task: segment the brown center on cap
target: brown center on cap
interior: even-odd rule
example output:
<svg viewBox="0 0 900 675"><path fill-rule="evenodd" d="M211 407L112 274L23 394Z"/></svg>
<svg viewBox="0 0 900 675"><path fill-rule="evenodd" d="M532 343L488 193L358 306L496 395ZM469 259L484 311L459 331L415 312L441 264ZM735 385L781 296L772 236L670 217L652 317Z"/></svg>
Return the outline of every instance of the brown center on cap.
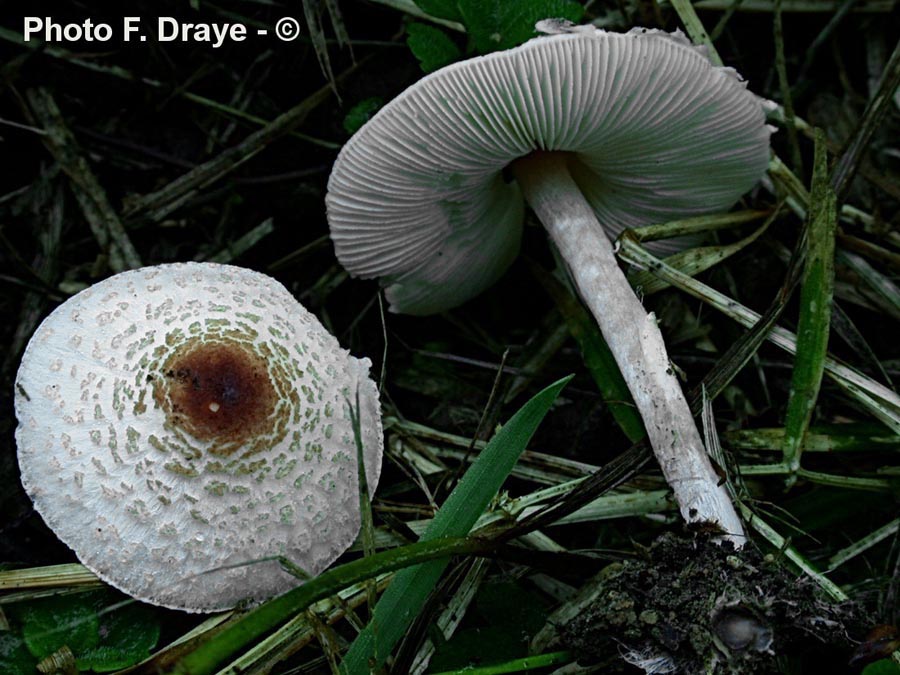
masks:
<svg viewBox="0 0 900 675"><path fill-rule="evenodd" d="M245 343L219 338L211 341L194 338L179 346L163 364L161 382L154 380L154 397L164 410L170 423L202 441L213 441L228 455L253 437L271 430L277 395L264 359ZM219 454L214 448L210 451Z"/></svg>

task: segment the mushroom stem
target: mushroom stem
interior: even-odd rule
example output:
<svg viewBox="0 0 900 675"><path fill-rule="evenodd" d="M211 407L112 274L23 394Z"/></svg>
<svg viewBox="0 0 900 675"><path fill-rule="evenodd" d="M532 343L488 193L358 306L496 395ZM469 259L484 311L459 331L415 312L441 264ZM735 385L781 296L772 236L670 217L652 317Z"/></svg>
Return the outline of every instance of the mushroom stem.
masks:
<svg viewBox="0 0 900 675"><path fill-rule="evenodd" d="M611 350L643 419L651 446L686 522L715 522L724 532L723 537L741 547L745 537L741 522L725 490L713 469L683 393L670 365L663 339L653 314L646 312L617 263L610 240L569 172L566 154L542 152L529 155L515 162L511 167L527 201L543 224L566 261L579 293L595 318L603 336Z"/></svg>

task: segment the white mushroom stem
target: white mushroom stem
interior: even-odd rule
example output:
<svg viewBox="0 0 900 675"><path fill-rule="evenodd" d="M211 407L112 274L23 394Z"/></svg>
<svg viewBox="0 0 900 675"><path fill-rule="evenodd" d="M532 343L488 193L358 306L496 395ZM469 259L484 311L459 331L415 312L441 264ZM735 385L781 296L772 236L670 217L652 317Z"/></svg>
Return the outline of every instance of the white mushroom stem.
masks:
<svg viewBox="0 0 900 675"><path fill-rule="evenodd" d="M540 152L515 161L511 167L527 201L543 224L566 261L579 292L595 318L603 336L612 352L643 419L651 446L686 522L716 522L737 548L743 544L745 537L741 522L725 490L713 469L683 393L670 365L663 339L653 314L645 311L618 265L610 241L568 170L566 153Z"/></svg>

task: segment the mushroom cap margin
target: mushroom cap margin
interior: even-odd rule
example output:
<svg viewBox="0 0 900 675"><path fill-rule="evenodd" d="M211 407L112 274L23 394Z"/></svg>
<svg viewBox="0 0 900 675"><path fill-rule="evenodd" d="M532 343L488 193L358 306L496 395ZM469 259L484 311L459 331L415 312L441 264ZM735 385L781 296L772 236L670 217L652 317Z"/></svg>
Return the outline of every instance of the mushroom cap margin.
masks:
<svg viewBox="0 0 900 675"><path fill-rule="evenodd" d="M485 289L501 275L518 254L524 204L516 183L505 183L501 172L514 160L536 150L566 151L574 154L573 176L612 238L624 229L727 209L759 180L768 165L770 127L766 125L762 104L730 68L716 67L681 35L636 29L624 34L581 29L574 32L537 38L517 48L459 62L427 75L381 109L341 150L329 180L326 201L331 234L339 261L356 277L381 278L393 311L424 315L459 305Z"/></svg>
<svg viewBox="0 0 900 675"><path fill-rule="evenodd" d="M359 527L356 448L346 403L359 387L367 480L372 493L380 475L383 441L377 388L368 376L369 360L353 358L281 284L263 274L236 267L207 263L178 263L125 272L106 279L67 300L43 321L27 346L16 379L17 444L23 484L45 522L98 577L142 601L188 611L216 611L267 598L301 583L268 557L283 555L312 575L322 571L354 541ZM220 340L226 334L267 357L283 394L289 381L297 394L286 396L276 411L283 424L273 426L272 443L249 455L238 450L226 456L210 455L211 443L192 438L166 421L149 388L167 353L187 337Z"/></svg>

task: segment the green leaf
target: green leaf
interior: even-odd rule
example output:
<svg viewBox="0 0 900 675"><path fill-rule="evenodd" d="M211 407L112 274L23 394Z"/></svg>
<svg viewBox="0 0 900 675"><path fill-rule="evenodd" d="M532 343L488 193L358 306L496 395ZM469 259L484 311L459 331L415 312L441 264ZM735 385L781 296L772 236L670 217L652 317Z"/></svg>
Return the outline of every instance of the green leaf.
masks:
<svg viewBox="0 0 900 675"><path fill-rule="evenodd" d="M37 660L28 650L22 638L8 631L0 631L0 672L9 675L35 675Z"/></svg>
<svg viewBox="0 0 900 675"><path fill-rule="evenodd" d="M546 623L548 612L541 595L518 583L510 581L498 581L486 584L479 590L475 600L475 612L486 623L492 625L510 624L529 636L539 631Z"/></svg>
<svg viewBox="0 0 900 675"><path fill-rule="evenodd" d="M348 133L353 134L361 128L383 105L383 99L379 97L371 97L362 100L352 107L345 117L343 123L343 127Z"/></svg>
<svg viewBox="0 0 900 675"><path fill-rule="evenodd" d="M467 626L438 647L430 663L431 671L460 670L480 664L491 664L526 656L530 640L546 623L548 612L540 596L519 584L511 582L498 582L485 585L479 590L475 600L474 610L470 612L477 624L466 615Z"/></svg>
<svg viewBox="0 0 900 675"><path fill-rule="evenodd" d="M547 18L561 18L576 22L580 21L584 12L583 7L572 0L458 0L458 6L464 23L478 52L484 54L517 46L537 35L534 28L536 22Z"/></svg>
<svg viewBox="0 0 900 675"><path fill-rule="evenodd" d="M834 285L834 247L837 218L836 196L829 182L824 134L818 129L816 135L813 181L810 204L806 260L800 298L800 312L797 335L797 348L785 424L784 462L793 472L799 468L802 449L820 387L826 359Z"/></svg>
<svg viewBox="0 0 900 675"><path fill-rule="evenodd" d="M437 18L458 22L463 21L456 0L414 0L416 5L422 10L428 14Z"/></svg>
<svg viewBox="0 0 900 675"><path fill-rule="evenodd" d="M564 386L572 377L567 377L549 386L526 403L490 441L445 501L421 537L422 542L440 538L466 535L500 488L537 428ZM393 648L422 608L449 561L441 559L403 570L398 573L376 606L369 624L355 639L341 664L341 673L365 675L385 662Z"/></svg>
<svg viewBox="0 0 900 675"><path fill-rule="evenodd" d="M412 22L407 25L407 44L418 60L423 71L429 73L439 69L461 58L462 54L460 50L445 32L433 26L416 22Z"/></svg>
<svg viewBox="0 0 900 675"><path fill-rule="evenodd" d="M900 666L891 659L883 659L868 665L862 672L862 675L900 675Z"/></svg>
<svg viewBox="0 0 900 675"><path fill-rule="evenodd" d="M41 660L67 645L75 655L98 644L100 639L99 630L100 622L93 604L96 594L76 594L38 600L21 607L22 632L25 643L32 655Z"/></svg>
<svg viewBox="0 0 900 675"><path fill-rule="evenodd" d="M434 675L505 675L509 673L530 672L536 669L543 669L553 666L560 666L572 663L576 659L569 651L558 651L528 656L521 658L484 666L471 666L456 670L438 673ZM431 674L435 670L429 670Z"/></svg>
<svg viewBox="0 0 900 675"><path fill-rule="evenodd" d="M109 612L101 612L99 625L100 641L97 645L76 654L77 666L82 670L92 669L97 672L105 672L128 667L146 658L158 642L160 634L160 625L153 610L136 602Z"/></svg>
<svg viewBox="0 0 900 675"><path fill-rule="evenodd" d="M431 672L445 671L458 672L467 670L478 665L505 662L526 655L527 649L527 641L523 641L523 633L510 624L495 626L487 626L468 628L460 631L438 648L430 663Z"/></svg>
<svg viewBox="0 0 900 675"><path fill-rule="evenodd" d="M722 61L710 37L699 18L690 0L671 0L671 4L678 14L691 40L695 44L702 44L706 46L708 50L708 58L716 65L722 66Z"/></svg>
<svg viewBox="0 0 900 675"><path fill-rule="evenodd" d="M46 658L66 645L74 655L79 669L100 672L125 668L147 657L159 639L160 627L154 609L131 600L119 601L123 596L105 590L101 591L59 596L17 604L11 607L11 613L22 626L22 635L29 652L38 659ZM7 672L2 667L2 649L0 649L0 672Z"/></svg>

